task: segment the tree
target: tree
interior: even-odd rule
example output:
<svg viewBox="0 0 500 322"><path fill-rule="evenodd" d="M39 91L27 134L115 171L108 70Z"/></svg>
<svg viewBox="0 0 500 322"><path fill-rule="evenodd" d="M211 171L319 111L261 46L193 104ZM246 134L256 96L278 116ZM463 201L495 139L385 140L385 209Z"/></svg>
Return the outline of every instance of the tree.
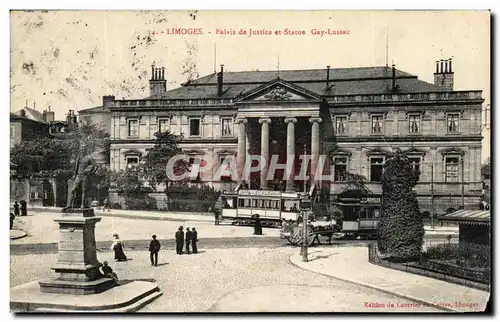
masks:
<svg viewBox="0 0 500 322"><path fill-rule="evenodd" d="M406 261L418 258L422 250L424 232L423 220L420 214L416 193L412 190L418 182L419 170L413 168L407 156L399 149L388 156L385 166L385 170L382 176L382 215L379 223L378 242L378 248L382 253L395 260L402 261Z"/></svg>
<svg viewBox="0 0 500 322"><path fill-rule="evenodd" d="M144 171L144 174L152 187L159 184L164 183L166 187L165 191L168 195L168 187L171 180L168 176L167 171L167 166L170 159L175 156L183 154L183 150L177 146L182 139L182 136L175 135L167 131L165 132L161 132L155 133L156 138L154 147L150 149L144 158L142 167ZM179 160L173 164L173 173L177 175L181 175L188 171L190 167L189 162L183 160Z"/></svg>
<svg viewBox="0 0 500 322"><path fill-rule="evenodd" d="M491 161L489 157L486 162L487 163L482 164L481 169L481 173L483 178L488 179L491 177Z"/></svg>
<svg viewBox="0 0 500 322"><path fill-rule="evenodd" d="M69 177L74 167L74 163L79 153L80 147L83 143L87 146L88 150L93 152L96 157L102 156L104 163L109 163L109 151L110 143L108 134L96 125L90 124L91 125L80 124L78 127L63 137L37 137L34 139L25 141L13 147L11 151L11 162L17 165L16 177L20 178L34 176L50 176L50 177L62 175Z"/></svg>
<svg viewBox="0 0 500 322"><path fill-rule="evenodd" d="M143 181L141 180L142 174L141 168L138 165L133 167L128 167L124 170L116 171L110 171L109 176L110 186L121 196L125 198L126 202L137 195L141 190L143 186Z"/></svg>

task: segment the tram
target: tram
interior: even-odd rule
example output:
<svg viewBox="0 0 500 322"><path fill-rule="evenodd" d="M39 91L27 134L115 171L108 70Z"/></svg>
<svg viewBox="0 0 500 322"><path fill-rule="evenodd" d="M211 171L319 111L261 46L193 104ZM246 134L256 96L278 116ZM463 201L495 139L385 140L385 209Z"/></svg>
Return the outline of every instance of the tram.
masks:
<svg viewBox="0 0 500 322"><path fill-rule="evenodd" d="M347 236L356 237L376 237L377 235L378 224L381 216L381 207L380 202L381 198L376 196L367 196L369 197L351 198L339 197L333 204L336 209L341 213L341 218L338 223L341 228L341 232Z"/></svg>
<svg viewBox="0 0 500 322"><path fill-rule="evenodd" d="M235 191L223 191L221 195L222 206L220 220L223 221L230 221L234 224L241 225L253 224L253 216L259 215L263 226L272 227L281 227L282 221L297 221L300 212L298 208L299 207L300 193L262 190L246 190L238 189Z"/></svg>

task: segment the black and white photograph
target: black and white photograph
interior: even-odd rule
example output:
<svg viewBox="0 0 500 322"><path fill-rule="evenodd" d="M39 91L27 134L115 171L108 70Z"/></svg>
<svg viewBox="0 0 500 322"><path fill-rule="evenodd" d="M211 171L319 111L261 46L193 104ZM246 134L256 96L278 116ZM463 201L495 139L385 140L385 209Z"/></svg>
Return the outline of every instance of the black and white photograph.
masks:
<svg viewBox="0 0 500 322"><path fill-rule="evenodd" d="M489 302L492 282L490 121L491 101L491 12L487 10L381 10L375 11L279 10L10 10L10 206L9 304L11 313L393 313L459 313L484 312Z"/></svg>

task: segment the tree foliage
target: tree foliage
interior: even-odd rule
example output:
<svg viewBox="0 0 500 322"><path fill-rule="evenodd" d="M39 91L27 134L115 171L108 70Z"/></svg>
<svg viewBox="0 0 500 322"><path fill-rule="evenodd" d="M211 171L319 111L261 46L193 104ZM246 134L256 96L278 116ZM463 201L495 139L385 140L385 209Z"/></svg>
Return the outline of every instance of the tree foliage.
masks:
<svg viewBox="0 0 500 322"><path fill-rule="evenodd" d="M487 163L482 164L481 169L481 173L483 177L489 179L491 176L491 161L489 157L486 162Z"/></svg>
<svg viewBox="0 0 500 322"><path fill-rule="evenodd" d="M135 166L133 167L128 167L124 170L116 171L110 171L109 174L110 187L127 200L131 198L136 196L143 186L142 173L140 166Z"/></svg>
<svg viewBox="0 0 500 322"><path fill-rule="evenodd" d="M17 164L16 177L47 176L69 175L74 167L74 163L79 153L80 145L86 145L88 151L92 151L95 157L102 157L104 162L109 164L109 135L97 126L92 124L88 125L80 124L78 128L68 133L63 137L37 137L31 140L24 141L12 148L10 159L12 163Z"/></svg>
<svg viewBox="0 0 500 322"><path fill-rule="evenodd" d="M419 207L415 192L413 190L418 181L419 175L419 171L413 168L408 158L401 150L398 149L388 156L385 166L385 170L382 176L382 216L379 223L378 242L379 250L383 253L394 259L404 261L416 258L421 254L422 250L424 231L423 220L420 214Z"/></svg>
<svg viewBox="0 0 500 322"><path fill-rule="evenodd" d="M180 141L182 140L182 136L178 136L167 131L165 132L159 132L155 134L156 138L154 147L149 150L147 154L143 159L142 167L144 174L151 186L157 185L163 183L167 186L167 193L170 180L171 181L167 174L167 166L170 159L175 156L183 153L182 149L178 146ZM189 162L181 160L174 163L173 173L180 175L188 171L190 167Z"/></svg>

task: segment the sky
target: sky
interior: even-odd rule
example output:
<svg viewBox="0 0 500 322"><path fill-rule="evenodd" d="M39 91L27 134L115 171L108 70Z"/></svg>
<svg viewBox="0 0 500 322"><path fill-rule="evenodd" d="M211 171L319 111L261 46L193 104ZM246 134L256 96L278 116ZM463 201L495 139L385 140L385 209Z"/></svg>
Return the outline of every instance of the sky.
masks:
<svg viewBox="0 0 500 322"><path fill-rule="evenodd" d="M166 67L167 88L171 89L179 86L189 78L213 73L223 63L225 71L258 70L296 69L324 68L329 64L332 68L378 66L395 63L398 69L417 75L421 79L432 83L436 60L453 57L455 76L455 90L482 90L486 105L490 103L490 13L485 11L234 11L19 11L11 11L11 85L11 111L16 111L27 105L41 111L50 107L56 114L56 119L64 119L69 109L78 110L102 105L102 95L114 95L118 98L141 98L149 95L148 81L152 63L159 67ZM239 35L239 30L256 30L303 30L307 35ZM311 35L311 29L349 30L349 35ZM177 35L167 34L174 28L199 29L203 34ZM485 127L483 134L483 161L490 155L489 132ZM217 35L217 30L234 30L236 35ZM388 55L386 49L386 39L388 39Z"/></svg>

